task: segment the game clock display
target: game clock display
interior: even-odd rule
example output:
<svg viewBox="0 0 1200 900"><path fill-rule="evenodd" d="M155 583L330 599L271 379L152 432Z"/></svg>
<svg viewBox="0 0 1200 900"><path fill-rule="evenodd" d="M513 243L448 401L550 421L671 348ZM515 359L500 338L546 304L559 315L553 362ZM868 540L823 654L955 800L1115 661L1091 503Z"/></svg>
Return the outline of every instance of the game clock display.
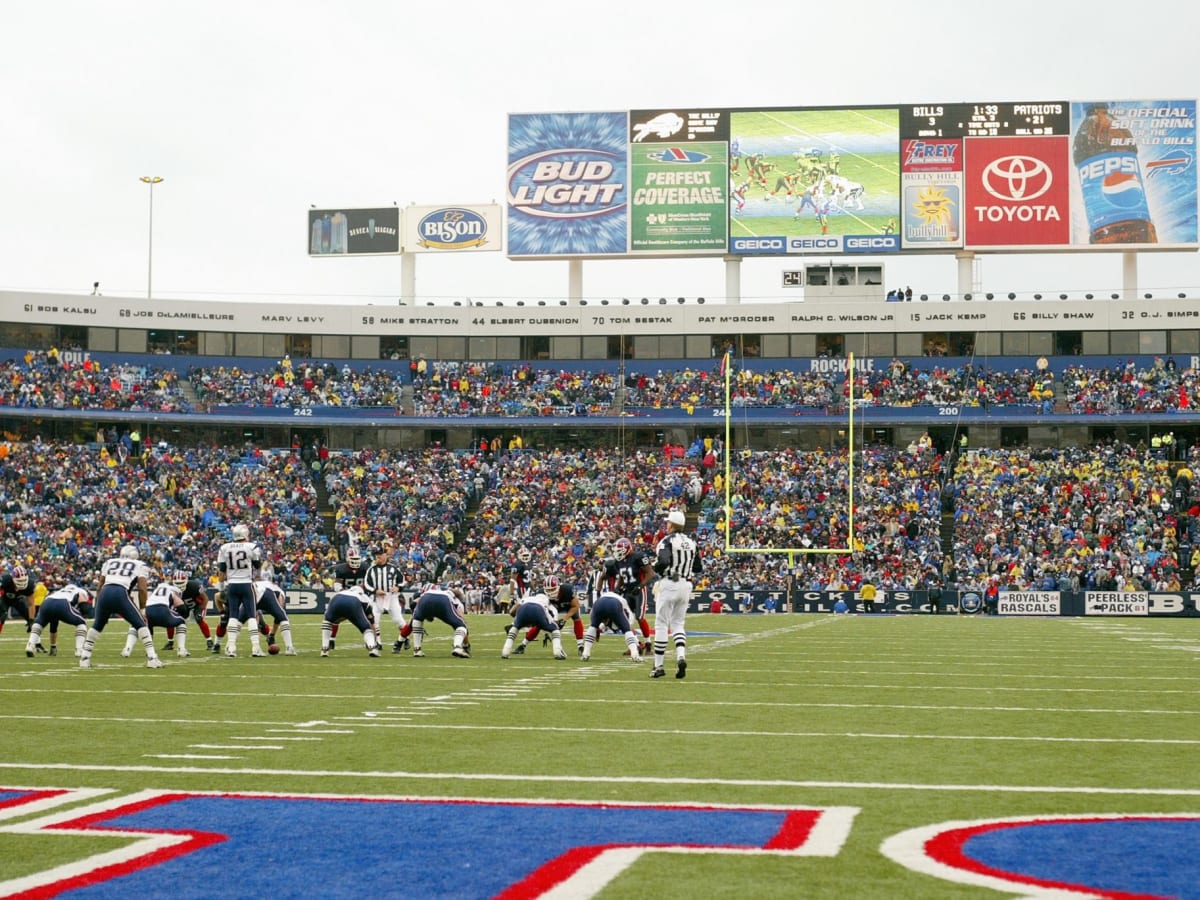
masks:
<svg viewBox="0 0 1200 900"><path fill-rule="evenodd" d="M935 103L900 107L900 133L906 138L1009 137L1067 135L1070 130L1070 104L1065 101L1031 101L1027 102L951 103Z"/></svg>

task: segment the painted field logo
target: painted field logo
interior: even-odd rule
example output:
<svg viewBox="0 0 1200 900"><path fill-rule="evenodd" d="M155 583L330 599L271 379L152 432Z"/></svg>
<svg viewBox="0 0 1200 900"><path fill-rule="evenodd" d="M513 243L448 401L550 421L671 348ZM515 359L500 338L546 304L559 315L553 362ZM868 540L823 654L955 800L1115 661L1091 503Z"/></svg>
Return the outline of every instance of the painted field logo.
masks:
<svg viewBox="0 0 1200 900"><path fill-rule="evenodd" d="M457 250L482 247L487 241L487 222L478 212L460 208L447 208L434 211L422 218L418 224L419 246L436 250Z"/></svg>
<svg viewBox="0 0 1200 900"><path fill-rule="evenodd" d="M565 149L539 152L514 161L508 169L508 200L512 209L530 216L557 219L578 219L605 215L625 208L623 197L626 185L615 179L617 155L606 151L585 149Z"/></svg>

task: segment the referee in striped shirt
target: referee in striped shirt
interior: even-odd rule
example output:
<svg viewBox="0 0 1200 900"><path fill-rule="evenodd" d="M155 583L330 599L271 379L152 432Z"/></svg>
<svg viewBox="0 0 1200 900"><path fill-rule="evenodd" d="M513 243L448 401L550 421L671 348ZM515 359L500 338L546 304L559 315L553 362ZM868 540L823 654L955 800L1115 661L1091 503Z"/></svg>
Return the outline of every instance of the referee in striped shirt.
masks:
<svg viewBox="0 0 1200 900"><path fill-rule="evenodd" d="M380 631L383 614L388 613L398 630L406 625L400 594L403 583L402 572L389 561L395 546L390 539L385 539L375 551L373 563L367 570L363 578L363 587L372 601L377 642L381 645ZM392 647L392 653L400 653L408 643L406 638L398 637Z"/></svg>
<svg viewBox="0 0 1200 900"><path fill-rule="evenodd" d="M686 520L683 511L673 509L667 517L667 534L657 543L654 569L660 576L657 593L654 642L654 665L649 677L660 678L665 676L663 665L669 636L674 643L676 662L676 679L685 679L687 669L685 620L693 588L692 577L703 572L698 548L694 539L683 532Z"/></svg>

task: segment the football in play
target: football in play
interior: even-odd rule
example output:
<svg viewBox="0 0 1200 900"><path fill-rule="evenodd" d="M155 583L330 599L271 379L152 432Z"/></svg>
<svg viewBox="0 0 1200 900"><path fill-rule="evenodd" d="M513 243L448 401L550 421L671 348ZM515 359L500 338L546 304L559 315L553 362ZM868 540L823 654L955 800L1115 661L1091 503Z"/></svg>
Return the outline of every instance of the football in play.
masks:
<svg viewBox="0 0 1200 900"><path fill-rule="evenodd" d="M278 644L271 644L268 648L268 653L272 655L276 655L280 653L280 648Z"/></svg>

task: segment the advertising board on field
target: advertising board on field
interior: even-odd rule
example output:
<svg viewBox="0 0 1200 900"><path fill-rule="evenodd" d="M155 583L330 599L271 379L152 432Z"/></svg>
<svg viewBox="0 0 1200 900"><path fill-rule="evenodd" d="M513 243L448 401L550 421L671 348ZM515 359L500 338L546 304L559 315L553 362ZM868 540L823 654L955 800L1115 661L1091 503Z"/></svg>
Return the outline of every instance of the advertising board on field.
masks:
<svg viewBox="0 0 1200 900"><path fill-rule="evenodd" d="M1084 596L1084 614L1088 616L1145 616L1149 614L1149 592L1085 591Z"/></svg>
<svg viewBox="0 0 1200 900"><path fill-rule="evenodd" d="M1021 616L1057 616L1061 614L1061 594L1057 591L1012 591L999 593L996 612L1000 615Z"/></svg>

